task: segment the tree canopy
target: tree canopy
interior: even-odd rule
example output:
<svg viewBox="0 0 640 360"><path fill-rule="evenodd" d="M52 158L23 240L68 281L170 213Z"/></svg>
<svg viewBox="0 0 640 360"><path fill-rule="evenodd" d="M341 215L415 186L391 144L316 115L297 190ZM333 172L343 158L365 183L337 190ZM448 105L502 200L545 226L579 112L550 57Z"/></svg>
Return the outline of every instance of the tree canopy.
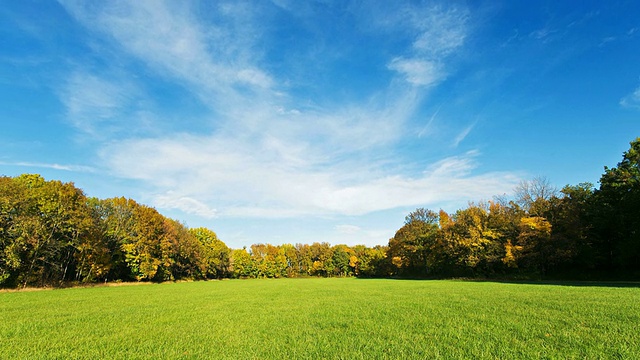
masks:
<svg viewBox="0 0 640 360"><path fill-rule="evenodd" d="M258 243L242 249L230 249L211 229L189 227L175 220L164 217L156 209L125 198L100 199L88 197L72 183L46 180L39 175L27 174L15 177L0 177L0 287L49 286L70 282L127 281L162 281L182 279L218 279L223 278L321 276L400 277L438 277L595 278L640 278L640 138L633 141L615 168L605 168L597 189L591 184L567 185L558 192L545 177L519 183L511 202L502 197L493 201L473 203L452 213L419 208L407 215L403 224L385 246L351 246L326 243L273 245Z"/></svg>

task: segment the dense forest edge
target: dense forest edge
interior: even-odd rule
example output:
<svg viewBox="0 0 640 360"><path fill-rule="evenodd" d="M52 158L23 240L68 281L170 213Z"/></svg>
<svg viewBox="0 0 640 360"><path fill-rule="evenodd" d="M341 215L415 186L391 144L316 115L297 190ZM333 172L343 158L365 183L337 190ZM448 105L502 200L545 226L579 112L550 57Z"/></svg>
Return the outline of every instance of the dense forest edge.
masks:
<svg viewBox="0 0 640 360"><path fill-rule="evenodd" d="M153 208L122 197L106 199L88 197L72 183L49 181L36 174L26 174L15 177L0 176L0 288L60 286L87 283L123 281L161 281L233 278L332 276L419 278L447 278L456 277L492 279L640 280L640 138L636 138L615 168L605 168L597 189L591 183L567 185L558 192L545 177L521 182L515 190L513 197L499 196L490 201L469 204L467 208L451 213L420 208L408 214L403 225L389 241L387 246L333 245L327 243L270 245L254 244L248 249L231 249L209 228L192 228L162 215Z"/></svg>

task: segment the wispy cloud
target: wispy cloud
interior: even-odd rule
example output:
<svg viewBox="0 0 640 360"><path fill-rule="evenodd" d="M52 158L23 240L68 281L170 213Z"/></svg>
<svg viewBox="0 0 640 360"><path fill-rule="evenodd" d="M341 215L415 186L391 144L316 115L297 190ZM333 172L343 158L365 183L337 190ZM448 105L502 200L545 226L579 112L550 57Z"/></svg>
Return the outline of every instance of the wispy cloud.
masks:
<svg viewBox="0 0 640 360"><path fill-rule="evenodd" d="M615 36L608 36L601 40L601 41L598 46L601 47L606 45L617 40L617 37Z"/></svg>
<svg viewBox="0 0 640 360"><path fill-rule="evenodd" d="M191 137L178 140L152 140L118 143L107 149L105 159L118 175L144 180L157 192L170 191L216 206L219 216L243 216L278 217L337 214L346 215L359 215L392 208L466 199L488 198L511 188L518 182L514 175L496 173L477 175L471 174L478 164L474 160L478 153L469 153L439 161L416 177L375 171L379 164L348 159L326 163L312 151L296 149L300 153L288 160L262 144L239 143L220 138Z"/></svg>
<svg viewBox="0 0 640 360"><path fill-rule="evenodd" d="M189 214L194 214L204 218L211 219L216 217L217 211L211 208L202 202L187 196L182 196L172 191L168 191L167 193L155 196L154 199L154 205L164 209L177 209Z"/></svg>
<svg viewBox="0 0 640 360"><path fill-rule="evenodd" d="M414 49L420 54L430 57L435 58L447 56L462 46L467 35L467 26L468 13L466 9L458 7L443 8L438 6L429 8L425 8L420 11L413 12L411 23L420 31L413 44Z"/></svg>
<svg viewBox="0 0 640 360"><path fill-rule="evenodd" d="M419 8L401 8L394 14L386 15L394 22L409 26L416 34L409 56L396 57L389 63L388 68L399 72L410 84L418 86L432 86L446 78L446 70L444 64L446 58L462 46L467 35L467 24L468 14L465 9L452 6L447 8L438 6Z"/></svg>
<svg viewBox="0 0 640 360"><path fill-rule="evenodd" d="M119 49L169 81L179 84L210 109L211 131L195 134L185 130L166 134L113 138L101 144L100 157L112 174L122 178L142 180L157 207L178 210L204 217L285 217L311 215L360 215L393 208L490 197L512 187L517 181L514 175L503 173L476 174L478 153L468 153L436 162L420 173L404 172L392 149L408 131L406 127L425 95L421 88L436 86L446 78L448 57L464 44L468 13L461 8L423 7L399 12L394 26L402 26L412 34L408 46L380 64L401 75L402 81L393 80L388 88L375 89L360 102L341 101L304 107L295 105L313 103L312 99L287 92L286 75L271 71L261 64L261 55L255 44L260 35L258 19L247 4L210 4L211 23L204 24L183 2L114 2L90 5L82 2L64 2L68 11L91 31L108 39ZM94 118L111 119L123 113L122 107L132 107L128 94L135 93L136 85L119 86L104 78L80 72L70 78L64 95L69 115L83 130L104 127L106 120L95 122ZM458 145L471 130L471 125L453 141Z"/></svg>
<svg viewBox="0 0 640 360"><path fill-rule="evenodd" d="M63 1L68 11L78 20L90 29L106 34L117 42L125 51L142 60L149 66L163 75L184 82L190 90L213 108L220 110L226 110L242 101L249 105L242 96L242 92L247 89L254 92L252 97L256 99L261 91L272 86L273 82L269 74L252 64L255 54L250 51L257 36L251 25L251 7L238 4L217 3L213 5L210 14L214 18L215 22L205 27L200 24L197 17L190 11L189 4L181 3L146 1L118 1L96 4L88 4L83 2Z"/></svg>
<svg viewBox="0 0 640 360"><path fill-rule="evenodd" d="M341 224L342 225L337 225L335 226L335 230L341 233L346 234L354 234L361 231L363 229L360 227L355 225Z"/></svg>
<svg viewBox="0 0 640 360"><path fill-rule="evenodd" d="M464 128L455 138L453 142L453 146L454 148L458 147L461 142L466 138L473 129L475 127L475 123L472 124Z"/></svg>
<svg viewBox="0 0 640 360"><path fill-rule="evenodd" d="M548 42L553 35L557 33L557 30L554 30L547 27L545 27L532 32L528 35L532 38L543 42L544 43Z"/></svg>
<svg viewBox="0 0 640 360"><path fill-rule="evenodd" d="M131 115L130 105L134 102L132 98L136 92L131 83L122 78L117 81L110 80L85 72L78 71L69 76L60 93L60 97L66 108L66 119L81 131L95 135L105 135L105 131L110 133L118 128L124 115ZM127 124L130 128L133 124Z"/></svg>
<svg viewBox="0 0 640 360"><path fill-rule="evenodd" d="M431 61L416 59L394 58L388 66L390 70L394 70L404 75L406 81L414 85L421 86L429 86L437 84L445 75L441 66Z"/></svg>
<svg viewBox="0 0 640 360"><path fill-rule="evenodd" d="M440 111L439 107L432 115L427 122L418 132L417 136L420 138L431 134L433 130L434 125L434 121L435 121Z"/></svg>
<svg viewBox="0 0 640 360"><path fill-rule="evenodd" d="M640 108L640 87L638 87L634 92L626 96L620 100L619 104L624 107L629 108Z"/></svg>
<svg viewBox="0 0 640 360"><path fill-rule="evenodd" d="M62 164L52 163L45 163L23 162L6 162L0 161L0 165L9 166L23 167L38 168L42 168L58 170L64 171L75 172L92 173L97 172L95 168L89 166L77 165Z"/></svg>

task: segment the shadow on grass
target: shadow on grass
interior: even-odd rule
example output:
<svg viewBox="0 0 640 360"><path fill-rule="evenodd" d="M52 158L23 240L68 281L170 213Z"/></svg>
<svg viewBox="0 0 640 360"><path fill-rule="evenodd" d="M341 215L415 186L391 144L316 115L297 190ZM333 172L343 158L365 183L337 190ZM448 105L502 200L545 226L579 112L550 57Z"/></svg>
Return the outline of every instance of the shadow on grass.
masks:
<svg viewBox="0 0 640 360"><path fill-rule="evenodd" d="M623 288L640 288L640 281L599 281L577 280L529 280L507 279L498 279L484 278L480 279L476 278L426 278L404 277L391 277L382 279L394 280L417 281L454 281L467 282L490 283L512 284L529 285L563 286L580 287L600 287ZM357 278L361 280L378 279L382 278L364 278Z"/></svg>
<svg viewBox="0 0 640 360"><path fill-rule="evenodd" d="M562 280L540 280L536 281L532 280L498 280L484 279L480 280L472 279L465 279L465 281L490 282L496 283L515 284L538 285L570 286L575 287L605 287L628 288L640 288L640 282L628 281L584 281Z"/></svg>

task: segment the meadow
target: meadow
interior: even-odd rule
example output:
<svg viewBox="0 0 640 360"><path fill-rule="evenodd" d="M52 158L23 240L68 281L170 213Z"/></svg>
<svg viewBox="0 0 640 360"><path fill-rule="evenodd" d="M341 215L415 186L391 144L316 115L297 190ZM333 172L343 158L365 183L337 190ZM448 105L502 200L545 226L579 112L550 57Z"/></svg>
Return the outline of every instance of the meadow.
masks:
<svg viewBox="0 0 640 360"><path fill-rule="evenodd" d="M589 283L540 284L452 281L427 281L339 278L308 278L267 280L234 280L112 286L0 293L0 359L400 359L453 359L460 358L503 359L640 358L640 285L621 286Z"/></svg>

